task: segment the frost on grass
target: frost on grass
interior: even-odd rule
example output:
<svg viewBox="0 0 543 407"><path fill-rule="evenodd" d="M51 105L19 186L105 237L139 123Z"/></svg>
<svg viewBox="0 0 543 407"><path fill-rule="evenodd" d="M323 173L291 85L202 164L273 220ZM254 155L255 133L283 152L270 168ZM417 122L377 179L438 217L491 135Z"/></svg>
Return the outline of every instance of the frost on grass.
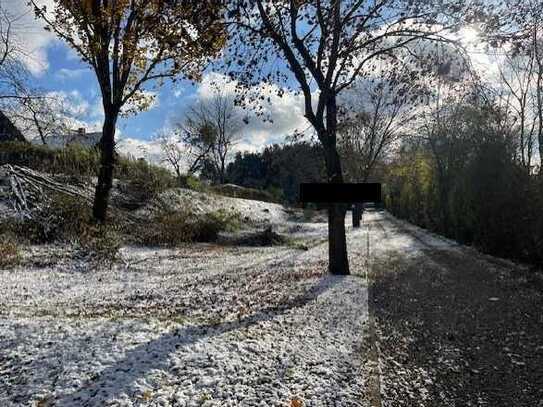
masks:
<svg viewBox="0 0 543 407"><path fill-rule="evenodd" d="M307 405L360 406L364 387L361 371L360 343L367 316L367 294L364 280L358 276L336 277L326 275L326 245L317 245L304 252L288 246L266 248L226 247L211 245L189 245L176 249L123 248L120 262L111 267L99 266L92 268L81 259L0 272L4 294L0 299L0 406L31 405L41 401L43 405L148 405L215 406L288 405L291 400L301 400ZM353 270L360 270L364 246L361 232L349 232ZM326 228L324 224L317 228L323 238Z"/></svg>

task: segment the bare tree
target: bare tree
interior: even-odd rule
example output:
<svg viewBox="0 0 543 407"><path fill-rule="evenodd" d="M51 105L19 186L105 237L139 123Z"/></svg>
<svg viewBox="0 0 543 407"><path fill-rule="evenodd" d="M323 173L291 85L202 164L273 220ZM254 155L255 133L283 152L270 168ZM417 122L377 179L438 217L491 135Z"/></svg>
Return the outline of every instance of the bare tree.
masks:
<svg viewBox="0 0 543 407"><path fill-rule="evenodd" d="M543 14L543 5L540 1L538 8L534 9L534 22L531 36L533 51L535 58L536 68L536 90L535 101L537 120L538 124L537 131L538 144L539 150L540 166L539 175L543 175L542 165L543 159Z"/></svg>
<svg viewBox="0 0 543 407"><path fill-rule="evenodd" d="M23 60L30 57L18 40L17 36L21 30L26 28L20 26L19 22L25 15L14 15L8 11L4 5L0 2L0 100L4 103L15 103L29 97L27 86L29 79L29 75Z"/></svg>
<svg viewBox="0 0 543 407"><path fill-rule="evenodd" d="M217 91L211 98L201 100L191 107L185 115L184 121L179 126L182 140L188 147L192 158L188 172L193 173L200 169L203 164L211 165L213 171L217 176L217 181L221 184L225 182L226 166L233 152L233 148L240 137L241 121L235 109L234 98Z"/></svg>
<svg viewBox="0 0 543 407"><path fill-rule="evenodd" d="M511 93L515 92L514 99L521 99L524 105L529 104L523 100L523 94L530 92L532 96L526 96L526 99L531 98L535 123L531 122L528 126L534 125L537 139L540 162L543 158L543 3L539 0L527 0L520 2L512 0L506 0L499 10L500 17L493 20L493 24L489 26L487 35L492 46L502 49L505 44L507 49L511 49L513 54L511 59L515 61L524 61L524 66L512 68L517 72L521 67L525 78L522 88L524 91L519 90L518 79L516 85L512 83L508 86ZM520 135L524 138L524 145L529 134L524 133ZM540 167L539 175L543 175ZM528 87L529 91L524 90Z"/></svg>
<svg viewBox="0 0 543 407"><path fill-rule="evenodd" d="M372 173L376 164L385 156L387 152L403 133L407 131L407 127L414 117L414 107L409 100L417 95L415 87L411 89L396 89L392 83L385 80L378 80L365 83L356 87L350 96L349 109L351 113L338 125L339 149L345 164L345 172L347 177L358 182L366 182Z"/></svg>
<svg viewBox="0 0 543 407"><path fill-rule="evenodd" d="M518 145L518 151L520 158L520 164L529 171L531 167L533 158L537 116L534 116L534 108L537 108L537 103L534 104L534 87L536 83L536 55L535 50L532 50L525 55L504 53L502 60L498 65L500 81L505 87L507 91L504 100L514 115L518 123L519 136Z"/></svg>
<svg viewBox="0 0 543 407"><path fill-rule="evenodd" d="M160 146L162 154L162 163L166 164L171 167L174 171L179 182L182 178L182 172L183 164L186 158L186 151L184 151L177 138L178 137L172 136L165 132L163 132L158 135L157 140Z"/></svg>
<svg viewBox="0 0 543 407"><path fill-rule="evenodd" d="M70 101L59 94L54 92L47 93L35 90L33 90L24 97L8 105L7 110L8 114L17 124L20 129L26 134L36 135L44 145L48 144L51 137L67 134L73 126L72 125L78 118L70 105Z"/></svg>

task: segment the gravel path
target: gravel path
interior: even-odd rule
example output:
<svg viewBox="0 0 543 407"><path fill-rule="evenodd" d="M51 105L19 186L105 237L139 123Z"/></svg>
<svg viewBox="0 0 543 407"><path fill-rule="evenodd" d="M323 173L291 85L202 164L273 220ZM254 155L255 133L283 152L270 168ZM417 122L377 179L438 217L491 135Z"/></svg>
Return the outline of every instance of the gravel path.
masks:
<svg viewBox="0 0 543 407"><path fill-rule="evenodd" d="M125 248L122 254L123 261L111 267L98 267L81 260L63 260L40 266L0 271L3 295L0 299L0 406L48 405L69 406L295 406L298 399L306 406L364 406L365 378L363 372L363 334L367 320L367 291L363 276L333 277L326 274L326 245L322 244L305 251L289 247L253 248L194 245L173 250ZM352 270L363 270L365 243L363 231L351 231L348 235ZM318 229L325 236L326 224L312 229L311 238Z"/></svg>
<svg viewBox="0 0 543 407"><path fill-rule="evenodd" d="M487 256L394 218L386 213L365 213L363 225L370 228L371 244L371 274L373 282L370 289L370 313L375 316L380 359L381 385L383 406L443 406L542 407L543 401L543 280L532 272L510 262Z"/></svg>

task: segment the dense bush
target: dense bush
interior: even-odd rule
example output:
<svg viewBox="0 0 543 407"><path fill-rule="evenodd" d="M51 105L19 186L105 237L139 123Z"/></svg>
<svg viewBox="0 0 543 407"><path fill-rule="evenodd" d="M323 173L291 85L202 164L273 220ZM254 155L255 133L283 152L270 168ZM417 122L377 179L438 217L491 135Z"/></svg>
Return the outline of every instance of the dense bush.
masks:
<svg viewBox="0 0 543 407"><path fill-rule="evenodd" d="M28 167L40 171L59 174L68 174L78 176L95 176L98 167L99 159L99 154L97 150L92 148L86 148L74 145L64 149L53 149L43 145L38 145L26 143L9 142L1 144L0 153L0 165L6 163Z"/></svg>
<svg viewBox="0 0 543 407"><path fill-rule="evenodd" d="M131 159L122 157L117 160L114 177L119 179L128 181L134 186L138 187L140 191L149 197L155 194L163 191L167 189L179 186L179 181L165 168L150 164L146 161L141 159Z"/></svg>
<svg viewBox="0 0 543 407"><path fill-rule="evenodd" d="M31 218L15 219L4 220L0 225L2 232L2 239L6 236L17 236L18 240L26 243L37 244L60 242L66 242L78 245L86 251L103 259L114 260L122 241L119 231L120 226L115 224L97 225L93 220L90 204L78 198L60 194L53 197L51 201L38 210L34 212Z"/></svg>
<svg viewBox="0 0 543 407"><path fill-rule="evenodd" d="M155 216L147 225L138 228L136 240L143 245L174 246L184 243L191 242L212 242L217 240L220 231L233 231L239 227L239 218L222 210L197 215L188 211L165 211Z"/></svg>
<svg viewBox="0 0 543 407"><path fill-rule="evenodd" d="M543 177L532 174L515 160L515 146L511 143L512 137L495 125L495 117L484 112L463 112L452 122L456 127L441 129L447 134L441 134L433 145L431 139L416 143L407 143L387 169L385 190L385 204L392 213L419 225L464 243L473 244L485 252L543 266ZM463 123L460 130L457 123Z"/></svg>
<svg viewBox="0 0 543 407"><path fill-rule="evenodd" d="M10 142L1 144L0 151L0 165L8 163L28 167L36 170L53 174L64 174L76 177L96 177L99 166L100 153L97 149L73 145L63 149L55 149L42 145L37 145L25 143ZM133 184L146 194L150 195L178 185L176 178L166 169L149 163L145 160L128 158L119 156L116 164L114 177Z"/></svg>

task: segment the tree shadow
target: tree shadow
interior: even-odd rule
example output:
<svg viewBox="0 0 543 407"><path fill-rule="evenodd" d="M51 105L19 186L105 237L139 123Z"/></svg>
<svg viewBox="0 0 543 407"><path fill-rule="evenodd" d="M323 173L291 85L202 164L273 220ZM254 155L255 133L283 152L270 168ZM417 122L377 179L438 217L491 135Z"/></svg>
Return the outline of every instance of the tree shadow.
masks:
<svg viewBox="0 0 543 407"><path fill-rule="evenodd" d="M55 405L62 406L80 405L85 401L92 403L92 399L103 390L109 399L114 399L123 394L130 395L135 381L153 369L163 369L167 370L171 367L168 363L169 357L177 349L194 344L199 341L221 335L229 332L252 327L262 322L268 321L287 313L292 309L304 306L340 282L345 277L341 276L325 276L303 293L285 302L275 306L262 309L255 313L244 317L236 321L228 321L217 324L206 324L194 326L188 326L165 334L154 340L139 345L125 353L124 357L100 372L99 376L86 382L75 391L69 394L62 395L55 401Z"/></svg>

